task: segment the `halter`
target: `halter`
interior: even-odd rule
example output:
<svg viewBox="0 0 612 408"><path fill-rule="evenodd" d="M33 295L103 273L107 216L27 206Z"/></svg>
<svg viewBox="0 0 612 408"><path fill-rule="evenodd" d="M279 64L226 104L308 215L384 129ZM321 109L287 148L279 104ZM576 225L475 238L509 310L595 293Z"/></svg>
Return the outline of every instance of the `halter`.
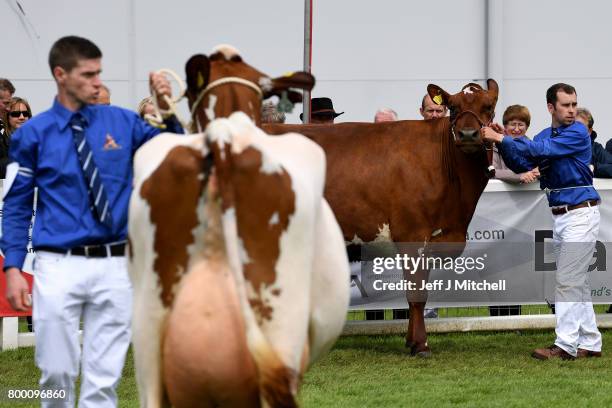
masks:
<svg viewBox="0 0 612 408"><path fill-rule="evenodd" d="M455 129L456 124L459 118L465 114L471 114L477 121L480 127L479 131L480 130L487 125L481 120L477 114L470 110L465 110L456 115L450 124L451 132L454 142L458 141L457 140ZM488 166L486 172L488 178L493 178L495 174L495 169L493 165L493 143L487 142L483 143L487 156Z"/></svg>
<svg viewBox="0 0 612 408"><path fill-rule="evenodd" d="M246 86L251 89L255 91L258 95L260 99L263 99L263 92L261 87L251 81L238 77L223 77L212 82L207 85L205 89L200 92L191 108L190 113L192 119L193 119L197 108L206 94L207 94L213 89L220 86L228 84L240 84ZM198 127L200 126L198 121Z"/></svg>
<svg viewBox="0 0 612 408"><path fill-rule="evenodd" d="M163 119L165 116L174 115L181 124L183 128L187 128L187 124L180 117L176 109L176 104L185 97L186 89L184 82L175 72L169 69L160 69L157 73L170 75L178 84L180 89L179 96L174 99L170 98L164 94L164 99L168 106L168 110L162 110L159 106L157 99L157 95L153 95L153 104L156 112L152 115L149 114L145 115L145 120L155 127L164 128ZM240 77L224 77L209 83L207 87L200 92L190 111L190 115L193 120L195 111L205 95L213 89L219 86L232 83L240 84L248 87L256 92L261 100L263 97L263 93L262 88L266 89L271 86L269 78L263 78L261 86ZM198 121L198 127L200 126Z"/></svg>

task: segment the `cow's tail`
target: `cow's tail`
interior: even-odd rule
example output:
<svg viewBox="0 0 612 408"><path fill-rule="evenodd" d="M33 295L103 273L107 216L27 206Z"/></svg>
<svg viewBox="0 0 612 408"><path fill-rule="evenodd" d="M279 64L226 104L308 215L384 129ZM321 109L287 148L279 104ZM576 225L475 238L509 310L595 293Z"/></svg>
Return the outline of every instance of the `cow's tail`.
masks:
<svg viewBox="0 0 612 408"><path fill-rule="evenodd" d="M248 299L245 279L239 253L235 214L233 208L226 211L223 217L223 226L228 257L231 268L234 274L239 299L244 320L248 347L257 368L260 396L263 407L297 407L298 373L284 363L262 330L258 322L254 311Z"/></svg>
<svg viewBox="0 0 612 408"><path fill-rule="evenodd" d="M260 395L262 402L262 406L279 407L297 407L297 399L298 377L297 372L284 364L254 319L247 319L246 324L247 338L249 349L255 361L258 371L258 375Z"/></svg>

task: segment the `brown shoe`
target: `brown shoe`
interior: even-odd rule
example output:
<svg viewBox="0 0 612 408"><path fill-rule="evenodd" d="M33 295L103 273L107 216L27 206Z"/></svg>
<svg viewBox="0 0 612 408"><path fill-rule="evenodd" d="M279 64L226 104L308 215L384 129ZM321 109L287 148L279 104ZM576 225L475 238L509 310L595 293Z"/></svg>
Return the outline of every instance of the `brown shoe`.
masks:
<svg viewBox="0 0 612 408"><path fill-rule="evenodd" d="M582 358L597 357L601 357L602 355L601 351L599 352L578 348L577 351L577 358Z"/></svg>
<svg viewBox="0 0 612 408"><path fill-rule="evenodd" d="M564 360L573 360L577 357L571 355L561 348L555 345L553 345L546 348L536 349L530 354L535 358L541 360L547 360L553 358L560 358Z"/></svg>

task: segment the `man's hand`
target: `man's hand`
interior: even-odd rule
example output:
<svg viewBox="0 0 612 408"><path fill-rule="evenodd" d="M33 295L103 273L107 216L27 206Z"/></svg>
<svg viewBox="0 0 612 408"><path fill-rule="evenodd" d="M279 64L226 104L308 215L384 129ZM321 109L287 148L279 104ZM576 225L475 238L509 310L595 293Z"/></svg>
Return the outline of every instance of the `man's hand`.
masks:
<svg viewBox="0 0 612 408"><path fill-rule="evenodd" d="M532 183L533 182L537 181L540 176L539 170L537 167L531 170L520 174L520 182L524 184Z"/></svg>
<svg viewBox="0 0 612 408"><path fill-rule="evenodd" d="M504 131L504 127L502 126L498 123L493 123L489 125L494 131L503 135Z"/></svg>
<svg viewBox="0 0 612 408"><path fill-rule="evenodd" d="M18 311L27 311L31 306L31 297L29 293L29 288L26 280L23 276L18 268L13 267L6 270L6 281L7 285L6 292L6 296L12 308Z"/></svg>
<svg viewBox="0 0 612 408"><path fill-rule="evenodd" d="M159 108L165 110L169 108L169 107L162 95L172 96L172 91L170 83L166 77L162 74L151 72L149 76L150 88L152 95L157 98Z"/></svg>
<svg viewBox="0 0 612 408"><path fill-rule="evenodd" d="M491 127L483 127L481 130L481 135L485 142L486 141L500 143L503 139L503 135L502 133L498 133Z"/></svg>
<svg viewBox="0 0 612 408"><path fill-rule="evenodd" d="M536 181L538 179L529 171L520 174L520 182L523 184L528 184Z"/></svg>

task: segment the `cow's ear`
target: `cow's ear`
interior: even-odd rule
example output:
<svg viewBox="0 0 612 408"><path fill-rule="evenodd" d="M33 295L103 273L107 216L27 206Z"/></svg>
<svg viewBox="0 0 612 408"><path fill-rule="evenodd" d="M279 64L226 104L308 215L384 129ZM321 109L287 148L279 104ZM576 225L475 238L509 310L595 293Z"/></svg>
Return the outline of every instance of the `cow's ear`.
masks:
<svg viewBox="0 0 612 408"><path fill-rule="evenodd" d="M315 84L315 78L309 73L300 71L291 73L272 79L266 78L261 81L260 84L264 93L264 99L268 98L274 95L281 96L283 91L287 91L288 98L293 103L297 103L302 102L302 93L291 90L292 89L300 89L309 91L312 90Z"/></svg>
<svg viewBox="0 0 612 408"><path fill-rule="evenodd" d="M210 62L208 56L201 54L196 54L189 59L185 66L187 81L187 91L194 95L195 95L208 84L210 72Z"/></svg>
<svg viewBox="0 0 612 408"><path fill-rule="evenodd" d="M499 89L497 82L493 79L491 79L491 78L487 80L487 83L488 91L492 93L496 96L498 95Z"/></svg>
<svg viewBox="0 0 612 408"><path fill-rule="evenodd" d="M450 96L448 93L438 86L434 84L429 84L427 87L427 91L433 102L439 105L448 105Z"/></svg>

